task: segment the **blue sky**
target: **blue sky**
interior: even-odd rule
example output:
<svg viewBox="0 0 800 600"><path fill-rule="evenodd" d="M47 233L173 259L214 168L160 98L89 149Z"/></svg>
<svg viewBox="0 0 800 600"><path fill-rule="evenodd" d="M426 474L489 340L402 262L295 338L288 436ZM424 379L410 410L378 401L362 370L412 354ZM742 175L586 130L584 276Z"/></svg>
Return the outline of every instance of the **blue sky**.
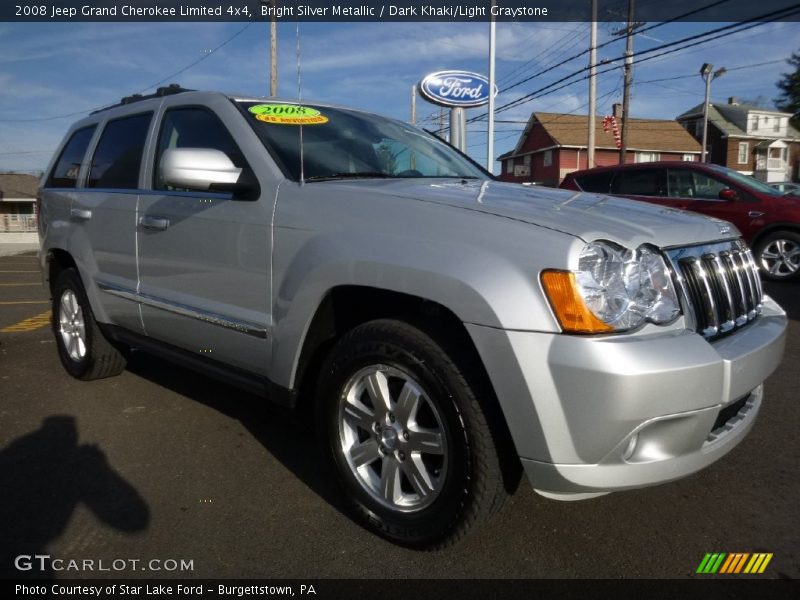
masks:
<svg viewBox="0 0 800 600"><path fill-rule="evenodd" d="M54 118L114 103L122 96L145 90L165 78L190 88L213 89L264 95L268 88L268 23L219 23L0 23L0 172L43 170L68 126L82 115ZM406 120L410 117L410 87L432 70L464 69L487 73L488 27L487 23L306 23L300 25L303 97L359 107ZM702 101L703 83L697 72L703 61L730 68L770 62L757 67L733 70L713 82L712 100L724 102L729 95L749 99L761 97L770 105L777 92L775 82L788 68L783 61L800 46L800 23L771 23L635 66L631 108L633 117L672 118ZM500 89L587 48L589 23L498 23L497 76ZM588 83L584 81L502 113L499 119L524 122L532 111L587 113ZM279 25L279 95L294 98L297 93L296 36L293 22ZM635 37L635 52L721 26L716 23L664 24ZM498 105L517 99L588 64L586 55L498 96ZM622 64L598 79L598 115L610 114L612 103L622 101ZM495 156L514 147L523 123L497 123ZM486 123L473 123L468 134L469 153L483 165L486 154ZM418 116L423 126L432 127L439 109L418 98ZM598 52L600 60L621 56L624 42L620 40ZM622 23L600 23L599 42L605 42ZM202 61L174 77L168 77L204 57ZM651 83L645 81L682 76L690 77ZM480 109L471 109L467 117L479 114Z"/></svg>

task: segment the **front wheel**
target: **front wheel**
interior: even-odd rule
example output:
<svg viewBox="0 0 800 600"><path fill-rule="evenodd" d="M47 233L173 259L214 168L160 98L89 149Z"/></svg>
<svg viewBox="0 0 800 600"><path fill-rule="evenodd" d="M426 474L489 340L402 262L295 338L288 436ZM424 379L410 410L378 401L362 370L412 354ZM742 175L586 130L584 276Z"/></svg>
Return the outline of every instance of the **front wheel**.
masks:
<svg viewBox="0 0 800 600"><path fill-rule="evenodd" d="M454 362L434 340L421 330L398 320L379 320L360 325L342 338L334 348L321 378L318 403L320 424L325 434L327 451L357 518L372 530L394 542L412 546L447 545L464 535L474 525L484 520L501 505L505 494L498 455L481 405L481 399Z"/></svg>
<svg viewBox="0 0 800 600"><path fill-rule="evenodd" d="M800 277L800 234L790 231L779 231L768 235L758 243L755 249L756 258L765 278L777 281L795 280Z"/></svg>

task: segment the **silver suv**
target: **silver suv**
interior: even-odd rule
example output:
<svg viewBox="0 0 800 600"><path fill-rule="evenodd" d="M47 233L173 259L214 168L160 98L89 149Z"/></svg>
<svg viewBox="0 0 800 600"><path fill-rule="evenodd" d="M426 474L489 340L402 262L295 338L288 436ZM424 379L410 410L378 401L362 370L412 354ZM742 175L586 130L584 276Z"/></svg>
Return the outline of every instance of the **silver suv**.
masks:
<svg viewBox="0 0 800 600"><path fill-rule="evenodd" d="M786 314L762 290L752 255L730 224L689 213L607 196L502 184L439 139L405 123L342 107L169 88L98 111L73 125L43 178L41 193L41 259L45 284L52 294L53 328L61 361L70 375L88 381L122 372L127 348L138 348L227 380L290 408L310 402L327 458L356 514L370 529L398 543L413 546L447 545L496 511L523 471L538 493L567 501L667 482L693 473L722 457L746 436L762 404L762 383L782 360Z"/></svg>

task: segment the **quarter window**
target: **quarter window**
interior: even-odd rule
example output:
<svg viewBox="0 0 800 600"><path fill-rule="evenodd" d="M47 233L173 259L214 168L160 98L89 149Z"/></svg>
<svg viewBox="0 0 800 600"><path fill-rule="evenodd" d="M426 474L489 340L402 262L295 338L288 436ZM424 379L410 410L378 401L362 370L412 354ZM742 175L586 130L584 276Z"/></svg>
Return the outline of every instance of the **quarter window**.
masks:
<svg viewBox="0 0 800 600"><path fill-rule="evenodd" d="M155 158L154 183L155 189L164 190L173 189L166 185L161 177L160 162L165 150L176 148L190 148L213 149L221 151L227 155L237 168L246 168L247 164L243 154L225 126L217 116L206 109L195 107L183 107L169 110L165 113L160 133L158 146Z"/></svg>
<svg viewBox="0 0 800 600"><path fill-rule="evenodd" d="M87 187L122 189L135 189L139 187L138 183L143 151L148 129L152 118L152 113L145 113L108 122L99 141L93 157Z"/></svg>
<svg viewBox="0 0 800 600"><path fill-rule="evenodd" d="M609 171L595 174L576 177L575 179L580 189L587 192L608 194L610 190L611 181L613 176L613 172Z"/></svg>
<svg viewBox="0 0 800 600"><path fill-rule="evenodd" d="M51 173L47 184L48 187L67 188L75 188L83 159L90 141L97 126L93 126L83 128L75 132L67 143L55 167Z"/></svg>

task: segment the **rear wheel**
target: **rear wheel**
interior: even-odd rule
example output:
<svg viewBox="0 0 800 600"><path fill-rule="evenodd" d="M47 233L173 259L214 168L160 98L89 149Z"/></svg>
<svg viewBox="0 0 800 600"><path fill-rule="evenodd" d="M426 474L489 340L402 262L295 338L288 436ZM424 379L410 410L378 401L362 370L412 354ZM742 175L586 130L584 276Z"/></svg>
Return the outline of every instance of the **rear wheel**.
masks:
<svg viewBox="0 0 800 600"><path fill-rule="evenodd" d="M499 508L505 496L499 458L477 394L449 355L426 333L402 321L380 320L360 325L336 343L320 381L318 404L320 425L325 434L326 447L356 517L370 529L396 543L415 546L448 545Z"/></svg>
<svg viewBox="0 0 800 600"><path fill-rule="evenodd" d="M794 280L800 277L800 234L790 231L779 231L768 235L758 243L755 251L759 266L765 278L772 280Z"/></svg>
<svg viewBox="0 0 800 600"><path fill-rule="evenodd" d="M52 312L53 317L52 324L60 360L69 374L81 380L92 380L117 375L125 369L126 361L122 353L104 337L96 322L78 273L75 269L69 268L59 272L53 289Z"/></svg>

